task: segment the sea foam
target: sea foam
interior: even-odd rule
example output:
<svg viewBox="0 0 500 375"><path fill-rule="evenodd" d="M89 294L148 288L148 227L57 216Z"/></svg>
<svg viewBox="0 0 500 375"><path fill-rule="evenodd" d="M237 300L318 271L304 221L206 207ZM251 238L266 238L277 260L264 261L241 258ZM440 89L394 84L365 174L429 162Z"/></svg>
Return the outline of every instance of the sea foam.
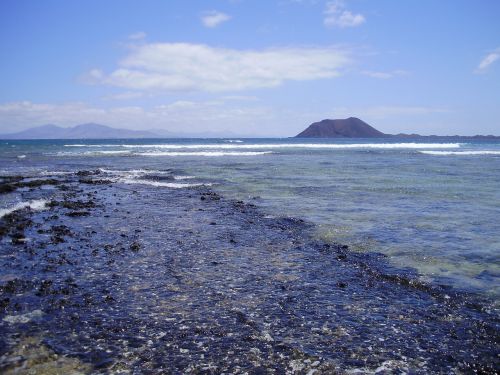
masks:
<svg viewBox="0 0 500 375"><path fill-rule="evenodd" d="M101 151L95 151L73 152L58 152L57 151L56 156L69 156L73 157L84 156L100 156L107 155L126 156L132 154L132 152L127 150L103 150Z"/></svg>
<svg viewBox="0 0 500 375"><path fill-rule="evenodd" d="M123 170L116 170L100 168L100 171L109 175L114 176L113 181L127 184L137 184L148 185L157 187L180 188L185 188L204 185L207 186L211 186L211 184L203 183L185 183L167 182L144 179L145 176L166 175L170 176L175 180L187 180L197 178L194 176L177 176L173 175L168 171L143 169Z"/></svg>
<svg viewBox="0 0 500 375"><path fill-rule="evenodd" d="M236 149L272 149L295 148L318 149L361 149L365 148L372 149L455 149L461 147L461 143L393 143L348 143L344 144L308 143L291 143L247 144L240 144L236 143L214 144L119 144L109 144L93 145L89 144L65 145L65 147L77 147L102 148L117 147L133 149L142 149L146 148L153 149L169 149L173 150L180 149L213 149L217 150ZM100 152L98 151L88 151L91 152Z"/></svg>
<svg viewBox="0 0 500 375"><path fill-rule="evenodd" d="M101 172L110 174L115 175L142 175L147 174L164 175L164 174L168 175L171 173L168 171L155 170L143 169L121 170L113 170L102 168L98 168Z"/></svg>
<svg viewBox="0 0 500 375"><path fill-rule="evenodd" d="M442 156L457 155L455 156L486 155L500 155L500 151L491 151L483 150L481 151L418 151L421 153L429 155Z"/></svg>
<svg viewBox="0 0 500 375"><path fill-rule="evenodd" d="M29 208L33 210L38 211L42 210L46 208L47 200L39 199L41 200L34 200L23 202L18 203L15 205L9 208L0 209L0 218L11 213L25 208Z"/></svg>
<svg viewBox="0 0 500 375"><path fill-rule="evenodd" d="M333 144L303 143L289 143L285 144L200 144L192 144L188 145L172 144L133 145L127 144L120 145L120 147L127 148L173 149L234 149L271 149L294 148L319 149L350 149L357 148L361 149L365 148L374 149L451 149L460 148L461 143L371 143Z"/></svg>
<svg viewBox="0 0 500 375"><path fill-rule="evenodd" d="M272 151L254 152L222 151L209 151L187 152L168 152L152 151L150 152L134 153L134 155L145 156L204 156L209 157L232 156L255 156L269 154L273 153Z"/></svg>
<svg viewBox="0 0 500 375"><path fill-rule="evenodd" d="M172 188L176 189L185 188L200 186L211 186L211 184L201 183L179 183L165 182L146 180L142 179L128 178L124 178L119 180L119 182L127 184L137 184L148 185L158 187L165 187Z"/></svg>

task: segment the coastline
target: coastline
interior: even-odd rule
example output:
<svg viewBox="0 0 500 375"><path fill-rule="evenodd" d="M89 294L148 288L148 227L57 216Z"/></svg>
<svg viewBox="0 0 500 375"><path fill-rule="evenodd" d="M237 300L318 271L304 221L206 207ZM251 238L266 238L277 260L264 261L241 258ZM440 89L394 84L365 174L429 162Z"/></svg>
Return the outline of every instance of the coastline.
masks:
<svg viewBox="0 0 500 375"><path fill-rule="evenodd" d="M0 218L3 226L0 325L0 371L11 373L26 365L71 369L83 373L124 373L138 371L184 373L258 372L273 369L278 373L312 373L403 371L416 373L481 371L494 373L497 368L498 317L475 297L420 283L400 269L391 273L382 255L351 253L346 245L329 245L310 238L311 225L299 219L266 217L253 204L225 199L205 186L183 189L161 189L146 185L127 185L111 182L104 172L83 171L73 175L47 177L46 183L55 188L48 193L31 181L26 199L47 199L46 209L37 211L24 208ZM31 362L21 352L27 341L33 348ZM156 176L159 182L169 176Z"/></svg>

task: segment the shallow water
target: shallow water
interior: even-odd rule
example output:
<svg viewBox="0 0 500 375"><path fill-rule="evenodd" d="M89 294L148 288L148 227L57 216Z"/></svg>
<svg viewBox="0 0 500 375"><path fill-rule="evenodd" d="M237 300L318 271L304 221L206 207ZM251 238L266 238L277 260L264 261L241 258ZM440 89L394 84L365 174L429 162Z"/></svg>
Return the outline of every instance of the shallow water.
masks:
<svg viewBox="0 0 500 375"><path fill-rule="evenodd" d="M331 374L336 373L494 373L498 366L498 314L493 304L475 296L420 282L412 270L391 267L382 254L350 252L347 246L327 244L310 237L315 225L291 218L277 218L264 214L256 204L226 199L205 186L174 188L156 184L180 180L201 181L168 168L157 171L135 170L102 170L52 175L50 179L11 178L11 185L24 187L14 193L25 202L45 200L44 210L19 208L0 220L0 373L82 373L103 374L146 373L150 374L221 373ZM125 183L124 177L141 182L136 184Z"/></svg>
<svg viewBox="0 0 500 375"><path fill-rule="evenodd" d="M500 142L431 141L353 140L255 139L227 140L157 140L54 141L9 141L0 143L0 167L8 173L73 170L77 166L103 167L114 170L171 168L181 176L195 176L192 180L155 182L158 188L177 188L201 183L212 184L212 188L228 197L240 199L252 199L270 215L283 215L301 217L316 224L314 231L319 238L329 241L346 243L359 251L383 252L396 266L416 268L421 274L422 279L488 295L496 299L500 294L500 188ZM141 183L132 173L132 181L126 173L120 177L135 183ZM1 209L8 206L0 200Z"/></svg>

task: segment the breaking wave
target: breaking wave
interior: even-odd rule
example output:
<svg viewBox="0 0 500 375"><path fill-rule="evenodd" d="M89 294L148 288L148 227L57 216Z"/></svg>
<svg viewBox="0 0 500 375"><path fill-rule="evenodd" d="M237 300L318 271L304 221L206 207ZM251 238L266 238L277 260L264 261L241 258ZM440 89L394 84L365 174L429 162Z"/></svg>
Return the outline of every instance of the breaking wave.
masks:
<svg viewBox="0 0 500 375"><path fill-rule="evenodd" d="M268 154L272 154L272 151L254 152L249 152L227 151L209 151L187 152L168 152L150 151L152 152L135 153L135 155L144 156L205 156L209 157L232 156L255 156Z"/></svg>
<svg viewBox="0 0 500 375"><path fill-rule="evenodd" d="M131 145L125 144L120 146L126 148L145 148L168 149L269 149L292 148L323 149L344 149L361 148L384 149L422 149L426 148L437 149L445 149L458 148L462 145L459 143L369 143L365 144L361 143L345 144L313 144L305 143L299 144L290 143L286 144L246 144L242 145L230 144L204 144L182 145L165 144L149 145Z"/></svg>
<svg viewBox="0 0 500 375"><path fill-rule="evenodd" d="M25 208L29 208L36 211L42 210L46 208L47 200L39 199L41 200L34 200L23 202L21 202L9 208L0 209L0 218L11 213Z"/></svg>
<svg viewBox="0 0 500 375"><path fill-rule="evenodd" d="M453 155L460 156L481 155L500 155L500 151L490 151L485 150L481 151L418 151L421 153L429 155L442 156L446 156Z"/></svg>
<svg viewBox="0 0 500 375"><path fill-rule="evenodd" d="M197 178L194 176L175 176L170 171L142 169L122 170L117 170L101 168L99 170L103 173L112 176L111 180L121 183L130 184L135 184L148 185L157 187L180 188L185 188L199 186L210 186L213 184L207 183L186 183L172 182L158 181L147 179L148 177L155 176L166 176L167 179L171 178L172 180L179 181Z"/></svg>
<svg viewBox="0 0 500 375"><path fill-rule="evenodd" d="M136 145L132 144L118 144L94 145L86 144L76 145L65 145L65 147L116 147L136 149L146 148L155 149L223 149L269 149L292 148L323 149L361 149L365 148L374 149L451 149L460 148L461 143L363 143L341 144L300 143L268 144L241 144L227 143L225 144L140 144Z"/></svg>
<svg viewBox="0 0 500 375"><path fill-rule="evenodd" d="M104 150L100 151L96 151L74 152L60 152L56 153L56 156L71 156L75 157L82 156L93 156L114 155L120 156L131 155L132 153L133 152L126 150Z"/></svg>
<svg viewBox="0 0 500 375"><path fill-rule="evenodd" d="M178 189L183 188L193 187L200 186L211 186L211 184L201 183L184 183L166 182L154 181L141 179L129 178L124 178L119 180L119 182L127 184L137 184L148 185L158 187L165 187Z"/></svg>

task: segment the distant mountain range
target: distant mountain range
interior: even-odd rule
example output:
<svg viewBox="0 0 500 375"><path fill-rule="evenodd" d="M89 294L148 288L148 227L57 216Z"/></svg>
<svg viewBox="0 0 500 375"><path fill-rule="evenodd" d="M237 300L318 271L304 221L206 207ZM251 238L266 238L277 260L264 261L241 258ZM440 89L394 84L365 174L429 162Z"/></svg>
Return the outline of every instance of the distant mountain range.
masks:
<svg viewBox="0 0 500 375"><path fill-rule="evenodd" d="M414 138L437 139L461 138L464 139L500 139L500 136L486 135L464 136L452 135L454 136L440 136L434 135L424 136L416 134L398 134L394 135L381 132L358 118L352 117L345 119L327 119L313 123L307 128L296 136L296 138Z"/></svg>
<svg viewBox="0 0 500 375"><path fill-rule="evenodd" d="M156 131L140 131L116 128L93 123L88 123L70 127L61 127L54 125L46 125L35 127L19 132L7 134L0 134L0 139L94 139L120 139L143 138L212 138L239 137L231 132L215 132L191 133L173 133L161 130Z"/></svg>
<svg viewBox="0 0 500 375"><path fill-rule="evenodd" d="M142 131L116 128L93 123L89 123L70 127L61 127L54 125L46 125L35 127L19 132L7 134L0 134L0 139L10 140L33 139L113 139L168 138L234 138L249 137L249 135L238 135L228 131L216 132L184 133L175 133L162 130L146 130ZM402 138L448 139L452 138L473 139L500 139L500 137L491 135L461 136L456 135L450 136L440 136L434 135L424 136L416 134L398 134L394 135L381 132L358 118L350 117L346 119L327 119L313 123L295 137L300 138ZM260 137L253 135L255 138Z"/></svg>

